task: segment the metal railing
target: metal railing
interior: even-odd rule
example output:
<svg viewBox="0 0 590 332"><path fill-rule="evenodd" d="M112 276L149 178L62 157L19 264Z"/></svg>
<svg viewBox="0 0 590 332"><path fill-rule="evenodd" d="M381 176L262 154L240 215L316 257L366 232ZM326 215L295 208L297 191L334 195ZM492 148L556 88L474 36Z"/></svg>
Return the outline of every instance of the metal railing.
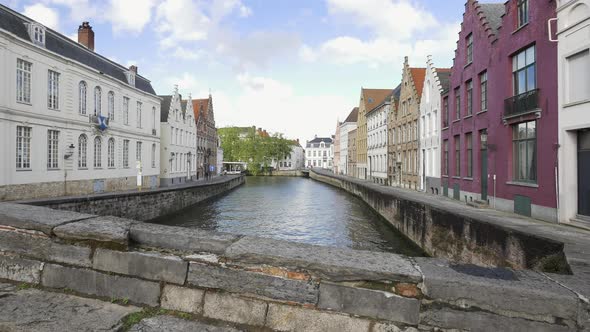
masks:
<svg viewBox="0 0 590 332"><path fill-rule="evenodd" d="M512 97L505 100L504 118L507 118L527 113L539 109L539 89L534 89L518 95Z"/></svg>

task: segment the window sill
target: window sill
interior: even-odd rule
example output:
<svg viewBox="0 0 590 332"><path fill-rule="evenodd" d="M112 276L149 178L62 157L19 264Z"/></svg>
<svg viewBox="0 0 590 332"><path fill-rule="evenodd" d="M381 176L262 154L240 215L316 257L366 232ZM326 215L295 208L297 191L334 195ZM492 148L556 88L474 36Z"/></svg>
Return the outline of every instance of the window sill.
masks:
<svg viewBox="0 0 590 332"><path fill-rule="evenodd" d="M473 117L473 115L471 114L466 116L462 119L468 119Z"/></svg>
<svg viewBox="0 0 590 332"><path fill-rule="evenodd" d="M56 109L48 108L49 111L53 111L60 112L60 109Z"/></svg>
<svg viewBox="0 0 590 332"><path fill-rule="evenodd" d="M32 103L28 102L21 101L17 101L18 105L19 104L25 105L32 106Z"/></svg>
<svg viewBox="0 0 590 332"><path fill-rule="evenodd" d="M459 122L462 120L460 119L456 119L451 122L453 123Z"/></svg>
<svg viewBox="0 0 590 332"><path fill-rule="evenodd" d="M28 169L18 169L15 171L20 172L28 172L33 170L30 168L26 168Z"/></svg>
<svg viewBox="0 0 590 332"><path fill-rule="evenodd" d="M449 128L447 125L445 128L444 126L441 130L443 131L449 129Z"/></svg>
<svg viewBox="0 0 590 332"><path fill-rule="evenodd" d="M524 24L519 27L510 34L515 34L521 30L528 26L529 22L528 22Z"/></svg>
<svg viewBox="0 0 590 332"><path fill-rule="evenodd" d="M588 103L590 103L590 99L586 99L584 100L573 102L567 103L562 106L565 108L572 107Z"/></svg>
<svg viewBox="0 0 590 332"><path fill-rule="evenodd" d="M514 181L510 181L506 182L507 185L511 185L518 186L534 188L539 188L539 185L535 183L524 182Z"/></svg>
<svg viewBox="0 0 590 332"><path fill-rule="evenodd" d="M464 69L470 66L473 62L473 60L471 61L465 65L464 65L463 69Z"/></svg>
<svg viewBox="0 0 590 332"><path fill-rule="evenodd" d="M462 180L473 181L473 178L471 177L465 177L461 179L464 179Z"/></svg>
<svg viewBox="0 0 590 332"><path fill-rule="evenodd" d="M79 167L78 170L88 170L88 168L83 168Z"/></svg>
<svg viewBox="0 0 590 332"><path fill-rule="evenodd" d="M447 175L442 175L443 178L447 178L448 180L449 176Z"/></svg>
<svg viewBox="0 0 590 332"><path fill-rule="evenodd" d="M453 179L457 179L460 180L463 179L459 176L452 176Z"/></svg>
<svg viewBox="0 0 590 332"><path fill-rule="evenodd" d="M482 114L487 113L487 108L486 110L482 110L482 111L476 113L476 115L478 115Z"/></svg>
<svg viewBox="0 0 590 332"><path fill-rule="evenodd" d="M55 171L59 171L62 169L56 168L49 168L46 170L50 172Z"/></svg>

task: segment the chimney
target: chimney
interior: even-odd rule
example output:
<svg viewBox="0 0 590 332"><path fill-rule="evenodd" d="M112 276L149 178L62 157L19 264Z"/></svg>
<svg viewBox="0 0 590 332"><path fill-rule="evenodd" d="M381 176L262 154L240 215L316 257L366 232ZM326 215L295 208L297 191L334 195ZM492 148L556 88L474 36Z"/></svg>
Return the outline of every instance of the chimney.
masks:
<svg viewBox="0 0 590 332"><path fill-rule="evenodd" d="M89 22L84 22L79 26L78 33L78 43L81 44L87 48L92 51L94 51L94 33L91 26L90 26Z"/></svg>
<svg viewBox="0 0 590 332"><path fill-rule="evenodd" d="M138 67L134 65L131 65L129 68L129 70L133 72L137 75L138 71ZM175 87L176 89L176 86Z"/></svg>

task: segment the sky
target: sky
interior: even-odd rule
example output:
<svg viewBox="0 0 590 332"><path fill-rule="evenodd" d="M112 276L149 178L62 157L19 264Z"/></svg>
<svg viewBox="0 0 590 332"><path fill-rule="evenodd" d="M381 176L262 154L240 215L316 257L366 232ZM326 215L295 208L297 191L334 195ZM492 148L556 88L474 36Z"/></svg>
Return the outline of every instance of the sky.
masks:
<svg viewBox="0 0 590 332"><path fill-rule="evenodd" d="M77 29L82 21L89 21L95 33L95 51L125 66L138 65L139 74L150 80L159 95L171 94L176 83L184 98L190 93L193 99L212 95L217 126L257 126L304 142L316 136L326 137L335 134L338 119L342 121L359 102L361 88L394 88L400 82L404 56L409 56L410 66L425 67L427 55L432 55L435 67L451 67L465 1L466 0L125 0L1 0L4 4L77 41Z"/></svg>

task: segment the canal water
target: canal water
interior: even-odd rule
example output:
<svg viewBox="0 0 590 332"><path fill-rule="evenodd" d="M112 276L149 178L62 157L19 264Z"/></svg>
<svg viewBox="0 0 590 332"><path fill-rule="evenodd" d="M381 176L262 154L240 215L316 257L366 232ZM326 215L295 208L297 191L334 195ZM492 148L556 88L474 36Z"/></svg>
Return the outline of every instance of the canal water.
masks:
<svg viewBox="0 0 590 332"><path fill-rule="evenodd" d="M392 252L412 256L422 256L421 250L398 232L384 219L358 198L334 187L305 178L287 177L247 177L244 185L220 197L205 201L174 214L151 221L155 223L246 235L260 236L319 245L377 251Z"/></svg>

